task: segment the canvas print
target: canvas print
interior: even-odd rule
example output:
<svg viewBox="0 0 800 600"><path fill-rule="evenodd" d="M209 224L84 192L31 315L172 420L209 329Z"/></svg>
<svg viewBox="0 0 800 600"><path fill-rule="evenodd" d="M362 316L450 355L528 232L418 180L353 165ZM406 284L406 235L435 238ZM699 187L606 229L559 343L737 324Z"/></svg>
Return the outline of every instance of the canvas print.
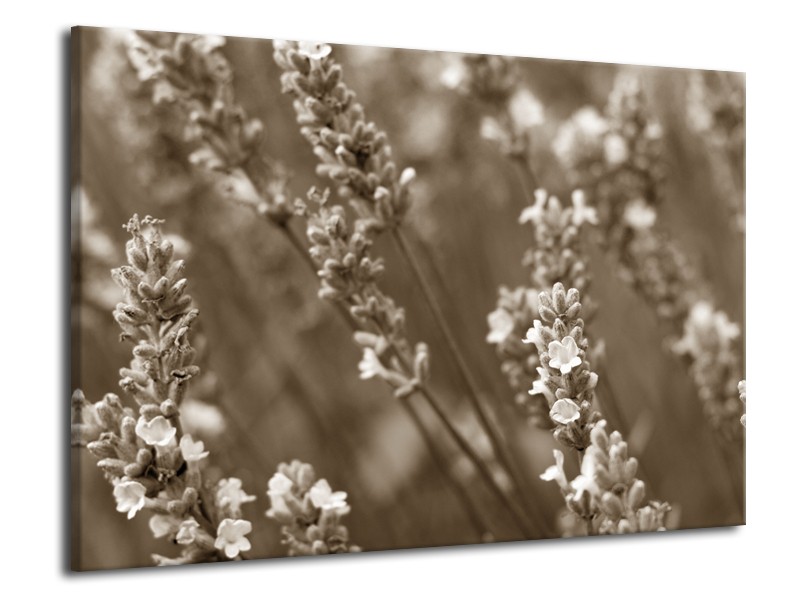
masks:
<svg viewBox="0 0 800 600"><path fill-rule="evenodd" d="M744 524L745 366L744 362L745 78L736 73L145 31L78 27L71 32L72 300L71 375L71 561L74 570L176 565L574 537L601 544L600 536Z"/></svg>

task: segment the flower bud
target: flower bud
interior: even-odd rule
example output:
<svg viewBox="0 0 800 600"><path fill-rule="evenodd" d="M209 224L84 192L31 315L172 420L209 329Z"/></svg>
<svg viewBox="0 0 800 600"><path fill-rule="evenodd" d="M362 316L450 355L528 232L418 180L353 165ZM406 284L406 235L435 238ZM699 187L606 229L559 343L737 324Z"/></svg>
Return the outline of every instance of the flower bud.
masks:
<svg viewBox="0 0 800 600"><path fill-rule="evenodd" d="M632 509L636 510L643 504L645 496L645 486L644 482L640 480L636 480L629 489L628 494L628 503Z"/></svg>
<svg viewBox="0 0 800 600"><path fill-rule="evenodd" d="M199 497L198 490L193 487L187 487L184 491L182 497L182 501L185 505L190 507L195 505L197 502Z"/></svg>
<svg viewBox="0 0 800 600"><path fill-rule="evenodd" d="M610 492L604 492L601 502L603 509L612 520L616 520L620 518L624 510L623 504L617 496Z"/></svg>
<svg viewBox="0 0 800 600"><path fill-rule="evenodd" d="M629 481L635 478L638 468L638 460L634 457L630 457L625 463L623 469L623 476L625 481Z"/></svg>
<svg viewBox="0 0 800 600"><path fill-rule="evenodd" d="M137 437L135 432L136 420L132 417L127 415L121 420L120 429L121 437L124 442L131 443L135 443Z"/></svg>
<svg viewBox="0 0 800 600"><path fill-rule="evenodd" d="M97 441L89 442L87 445L87 449L97 458L116 458L116 450L114 444L106 440L99 440Z"/></svg>
<svg viewBox="0 0 800 600"><path fill-rule="evenodd" d="M161 413L165 418L170 419L177 416L179 413L178 408L174 401L169 398L161 403L159 408Z"/></svg>
<svg viewBox="0 0 800 600"><path fill-rule="evenodd" d="M141 476L144 472L145 466L135 462L127 464L124 468L124 474L129 477L133 478Z"/></svg>
<svg viewBox="0 0 800 600"><path fill-rule="evenodd" d="M146 466L152 463L153 459L153 455L150 449L146 448L142 448L138 450L136 457L136 462L141 465Z"/></svg>

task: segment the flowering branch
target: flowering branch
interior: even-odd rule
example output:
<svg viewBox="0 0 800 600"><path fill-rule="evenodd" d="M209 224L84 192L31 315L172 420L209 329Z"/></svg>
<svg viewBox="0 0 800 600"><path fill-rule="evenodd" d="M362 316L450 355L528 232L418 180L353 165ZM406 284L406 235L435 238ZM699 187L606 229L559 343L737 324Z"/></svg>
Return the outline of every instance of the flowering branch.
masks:
<svg viewBox="0 0 800 600"><path fill-rule="evenodd" d="M328 207L329 194L311 190L307 202L297 200L298 212L308 223L307 236L311 245L309 253L320 268L318 274L321 281L319 297L345 306L357 324L354 340L364 353L359 368L361 379L380 378L393 388L395 396L406 406L410 405L409 397L419 391L451 438L474 466L489 488L509 509L518 526L527 534L529 526L524 515L508 498L473 448L454 427L436 398L427 385L429 374L429 360L427 344L417 343L412 351L405 332L405 312L379 289L378 280L384 269L383 260L371 258L370 251L372 241L366 234L367 226L362 219L357 219L353 229L348 224L344 208L337 205ZM460 488L449 470L445 470L446 477L456 489ZM470 515L480 515L469 504L464 506ZM489 530L484 526L483 533Z"/></svg>
<svg viewBox="0 0 800 600"><path fill-rule="evenodd" d="M529 199L540 184L531 163L530 135L532 128L543 123L543 107L530 90L521 84L516 62L508 57L492 55L468 54L452 61L441 75L441 81L447 87L476 100L483 106L485 113L481 121L480 132L483 138L498 144L502 153L513 162L525 190L525 197Z"/></svg>
<svg viewBox="0 0 800 600"><path fill-rule="evenodd" d="M267 494L272 505L265 515L281 524L283 543L288 546L288 556L335 554L359 552L360 548L349 543L349 533L347 527L341 523L341 518L349 514L351 508L347 501L347 492L334 492L326 479L317 479L312 465L295 460L290 463L280 463L277 471L269 481Z"/></svg>
<svg viewBox="0 0 800 600"><path fill-rule="evenodd" d="M638 460L628 456L627 445L618 431L607 435L606 422L593 406L593 399L598 377L587 360L588 342L583 332L582 307L578 290L572 287L568 292L560 282L553 286L552 291L542 292L539 297L539 317L522 342L536 346L540 358L539 379L534 380L530 394L544 394L550 407L550 418L555 426L554 437L563 445L576 451L579 457L581 474L568 483L564 470L564 454L559 450L554 450L556 465L549 468L540 478L557 482L563 494L567 508L585 521L588 535L664 530L664 518L670 507L667 503L654 502L644 506L645 483L637 478Z"/></svg>
<svg viewBox="0 0 800 600"><path fill-rule="evenodd" d="M457 366L459 374L468 391L467 397L491 443L498 460L506 469L520 498L522 486L501 436L481 403L479 388L448 324L445 315L423 273L400 226L410 204L409 187L416 174L412 169L406 169L399 175L386 134L371 122L367 122L363 108L356 100L356 94L342 81L342 69L332 56L332 49L328 44L277 40L273 43L275 63L284 71L281 77L284 92L294 97L294 107L302 134L311 145L319 162L317 173L335 182L338 195L348 201L358 216L364 236L389 230L399 251L412 273Z"/></svg>
<svg viewBox="0 0 800 600"><path fill-rule="evenodd" d="M288 209L285 171L278 163L258 155L253 151L243 158L232 136L215 136L216 128L209 128L209 118L197 116L203 114L227 114L246 121L244 110L235 103L231 84L232 72L221 51L224 39L213 36L180 36L166 44L159 36L146 38L133 34L129 54L143 81L152 82L154 103L169 101L177 105L179 115L191 125L190 130L196 133L189 140L201 141L199 149L189 156L189 161L207 171L228 176L224 190L240 199L277 227L312 270L316 273L317 267L304 245L288 224L292 212ZM444 460L414 406L404 399L400 400L422 436L437 465L444 466ZM447 471L448 479L467 510L480 535L488 530L459 483L450 477ZM336 303L339 314L352 330L360 329L348 308L340 303ZM419 360L412 360L421 370L425 348L419 347ZM398 393L403 397L413 388L413 384ZM254 121L251 128L261 133L261 125ZM194 59L189 62L182 57L187 53ZM210 146L201 142L207 139L215 140ZM396 385L403 376L397 375L393 380ZM228 156L240 156L238 160L228 160ZM176 83L191 80L194 85ZM253 190L260 191L261 196L254 194Z"/></svg>
<svg viewBox="0 0 800 600"><path fill-rule="evenodd" d="M570 287L585 289L590 285L590 276L581 242L581 229L586 225L596 225L597 217L593 208L586 206L582 192L573 193L572 206L564 207L555 196L548 197L546 190L538 189L535 203L522 212L519 222L532 225L534 245L524 254L523 265L531 269L531 286L521 286L512 291L505 288L500 289L497 308L488 317L490 331L486 341L495 345L502 360L502 368L514 390L516 403L524 408L530 420L537 426L548 429L552 426L548 414L549 408L545 398L540 393L532 397L528 392L530 380L536 377L540 364L536 348L520 342L538 313L540 290L550 289L556 282L565 282Z"/></svg>
<svg viewBox="0 0 800 600"><path fill-rule="evenodd" d="M260 214L279 225L285 226L293 212L287 189L288 175L284 167L259 150L263 141L263 124L257 119L249 117L244 109L235 100L233 85L233 71L221 50L226 40L220 36L131 32L128 41L128 56L141 81L150 88L154 106L171 106L175 115L184 125L184 140L191 150L187 161L204 172L225 178L222 188L227 196L252 207Z"/></svg>
<svg viewBox="0 0 800 600"><path fill-rule="evenodd" d="M635 77L621 73L611 93L604 117L592 109L583 109L562 127L554 143L556 153L567 168L574 184L584 187L597 206L604 239L616 257L621 277L677 332L683 332L684 338L673 346L674 352L685 357L705 410L714 426L727 435L738 436L741 432L734 418L738 413L737 383L741 377L741 365L733 344L739 334L739 328L709 302L707 291L694 267L666 231L656 226L657 209L663 198L664 165L662 157L662 131L659 123L647 114L641 85Z"/></svg>
<svg viewBox="0 0 800 600"><path fill-rule="evenodd" d="M251 530L251 523L241 518L241 505L256 498L242 492L240 479L221 479L215 484L204 480L202 465L208 454L203 443L181 432L180 409L188 381L200 372L193 363L195 352L187 338L198 313L186 291L187 280L182 277L185 262L172 259L173 249L170 242L161 238L161 221L148 216L141 220L135 214L125 228L132 235L126 246L128 264L112 271L113 278L123 290L124 302L117 305L113 315L122 330L121 340L134 342L131 367L120 369L120 385L138 404L138 420L134 409L124 406L118 396L108 393L100 402L89 403L79 389L72 398L73 442L87 447L98 459L98 466L113 486L118 511L127 513L129 520L144 508L151 512L150 527L155 537L169 536L183 547L178 558L153 557L159 566L236 559L251 546L246 536Z"/></svg>

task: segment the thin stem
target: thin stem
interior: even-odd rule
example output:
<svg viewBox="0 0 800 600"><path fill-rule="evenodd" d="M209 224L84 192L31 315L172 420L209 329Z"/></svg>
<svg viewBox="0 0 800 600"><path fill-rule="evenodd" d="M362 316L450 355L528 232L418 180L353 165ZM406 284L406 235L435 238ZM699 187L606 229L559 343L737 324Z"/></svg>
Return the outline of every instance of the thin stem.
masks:
<svg viewBox="0 0 800 600"><path fill-rule="evenodd" d="M462 504L478 537L480 542L484 541L486 535L491 534L491 530L479 511L470 498L465 487L454 477L445 460L435 443L430 433L426 429L423 421L408 397L401 399L401 404L413 422L423 439L436 467L444 477L447 484L451 489L453 493Z"/></svg>
<svg viewBox="0 0 800 600"><path fill-rule="evenodd" d="M413 405L409 402L402 402L404 407L425 443L435 464L444 476L445 480L461 503L476 531L481 538L485 532L491 532L489 527L482 521L478 512L467 495L465 490L445 465L444 457L434 443L430 433L426 429L423 421ZM278 226L281 231L289 241L294 249L303 257L305 262L316 276L317 268L304 246L292 229L285 223ZM350 312L345 306L338 302L334 304L340 316L352 331L357 332L360 328ZM399 360L402 359L397 352Z"/></svg>
<svg viewBox="0 0 800 600"><path fill-rule="evenodd" d="M420 391L450 436L473 464L481 477L495 496L508 508L515 523L527 538L533 538L534 534L526 515L502 490L481 459L449 421L441 406L429 390L425 387L421 387Z"/></svg>
<svg viewBox="0 0 800 600"><path fill-rule="evenodd" d="M451 434L457 435L456 442L463 451L465 451L473 462L477 460L476 467L482 473L488 475L487 482L492 490L500 494L501 499L512 508L512 516L518 510L504 495L477 456L470 447L466 446L467 452L462 445L466 443L448 421L443 412L434 410L434 411ZM266 219L277 226L316 277L318 269L304 245L286 222L280 223L273 221ZM452 479L452 473L446 468L443 472L451 486L458 490L457 495L462 501L462 505L472 520L473 506L466 506L469 501L458 483ZM338 312L342 318L353 331L358 331L359 327L355 320L347 309L339 303L335 303ZM414 413L417 418L412 420L423 438L428 438L430 434L424 428L424 424L418 414ZM527 525L521 528L527 537L533 537ZM415 411L414 406L408 403L409 411ZM435 462L444 459L432 455ZM253 174L247 173L252 180ZM431 400L426 396L430 405ZM487 527L482 530L487 531Z"/></svg>
<svg viewBox="0 0 800 600"><path fill-rule="evenodd" d="M483 461L455 427L451 423L439 402L427 386L419 385L419 391L453 440L474 466L489 488L511 512L515 522L526 536L531 537L530 524L524 517L524 512L520 520L520 511L516 505L501 489ZM389 342L391 350L406 371L413 372L409 359L397 348L396 344L385 335L380 325L376 320L375 325L379 331Z"/></svg>
<svg viewBox="0 0 800 600"><path fill-rule="evenodd" d="M511 162L514 166L524 192L525 199L524 206L527 207L533 200L535 190L539 187L539 183L534 171L530 166L527 153L514 153L510 155Z"/></svg>
<svg viewBox="0 0 800 600"><path fill-rule="evenodd" d="M593 523L593 515L581 515L586 524L587 530L587 536L593 536L597 534L594 532ZM585 451L576 449L576 453L579 472L581 469Z"/></svg>
<svg viewBox="0 0 800 600"><path fill-rule="evenodd" d="M500 435L489 418L479 398L479 389L448 325L444 313L424 276L421 268L409 247L402 231L398 227L392 230L393 237L400 251L411 270L434 317L434 321L445 340L451 354L455 360L460 374L468 389L467 397L489 439L498 460L507 472L514 486L516 494L522 499L522 486L517 472L511 465L511 461L502 442Z"/></svg>

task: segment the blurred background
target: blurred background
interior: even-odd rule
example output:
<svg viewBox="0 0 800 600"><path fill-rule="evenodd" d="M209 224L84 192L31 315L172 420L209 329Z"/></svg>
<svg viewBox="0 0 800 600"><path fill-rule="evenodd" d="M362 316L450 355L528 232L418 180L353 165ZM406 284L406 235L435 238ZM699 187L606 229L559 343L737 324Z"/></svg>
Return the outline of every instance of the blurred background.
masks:
<svg viewBox="0 0 800 600"><path fill-rule="evenodd" d="M464 514L435 469L415 429L381 381L358 379L359 353L331 306L317 299L318 284L282 237L247 209L221 199L210 180L189 169L183 149L138 82L118 31L82 28L79 56L73 56L79 95L73 106L73 155L78 161L73 183L73 301L72 384L94 402L108 392L120 393L118 370L130 361L130 346L121 342L111 312L121 296L108 271L124 262L125 224L132 213L166 219L164 230L187 265L190 291L201 314L195 344L205 375L193 381L182 414L187 427L203 438L221 477L239 477L258 501L244 505L244 517L253 523L253 557L285 556L277 524L265 517L267 482L279 462L296 458L309 463L337 490L347 490L353 512L345 519L353 542L368 550L449 545L473 542ZM564 501L555 485L538 480L552 460L553 436L528 426L515 406L493 347L486 342L488 313L495 308L498 285L522 286L529 278L519 261L531 242L529 229L518 225L519 212L529 203L508 161L480 135L481 107L442 85L440 77L450 58L440 53L336 45L334 52L371 120L387 132L398 165L417 169L408 229L462 349L513 450L526 481L526 496L556 522ZM599 307L590 334L606 341L606 370L632 430L628 440L648 476L649 496L672 504L671 527L692 528L744 523L737 489L730 489L725 463L684 365L668 351L670 333L649 308L620 282L607 256L592 255L593 295ZM716 305L744 328L744 235L731 225L728 187L715 171L709 150L689 124L686 98L692 71L637 67L651 111L664 128L667 193L658 218L693 260L712 289ZM73 449L73 551L77 569L96 569L151 565L150 553L170 554L169 543L153 539L145 519L128 520L116 511L110 487L86 450ZM326 183L314 176L315 157L298 131L290 99L282 94L270 40L229 38L223 51L234 69L237 100L266 126L265 151L291 168L294 196ZM603 109L618 70L633 67L520 58L522 76L543 106L545 120L531 134L538 176L545 187L565 200L571 191L550 147L559 126L583 105ZM384 288L407 312L409 339L430 344L434 387L463 431L479 446L485 446L470 418L449 356L412 279L388 239L378 240L374 254L386 257ZM515 539L513 533L500 531L498 539ZM454 460L454 467L469 477L468 469ZM495 511L488 495L480 505Z"/></svg>

